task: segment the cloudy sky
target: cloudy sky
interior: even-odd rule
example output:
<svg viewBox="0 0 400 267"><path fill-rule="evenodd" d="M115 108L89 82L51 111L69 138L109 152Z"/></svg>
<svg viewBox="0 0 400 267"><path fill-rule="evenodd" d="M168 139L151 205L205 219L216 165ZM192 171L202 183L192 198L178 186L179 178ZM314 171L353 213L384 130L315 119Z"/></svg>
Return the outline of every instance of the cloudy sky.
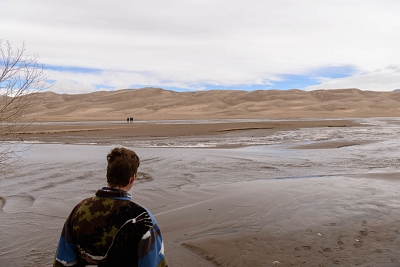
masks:
<svg viewBox="0 0 400 267"><path fill-rule="evenodd" d="M111 90L128 88L157 87L179 91L222 89L256 90L261 89L301 89L306 90L344 88L355 88L378 91L391 91L400 87L400 0L145 0L82 0L0 0L0 39L10 41L16 49L25 41L27 48L27 54L38 55L40 63L44 64L49 83L53 84L50 90L62 93L84 93L100 90Z"/></svg>

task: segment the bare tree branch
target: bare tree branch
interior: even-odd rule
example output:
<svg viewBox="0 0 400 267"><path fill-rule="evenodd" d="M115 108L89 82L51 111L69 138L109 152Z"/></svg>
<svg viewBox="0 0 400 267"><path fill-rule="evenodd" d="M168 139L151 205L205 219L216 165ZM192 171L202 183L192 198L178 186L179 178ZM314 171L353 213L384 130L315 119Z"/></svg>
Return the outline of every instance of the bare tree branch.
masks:
<svg viewBox="0 0 400 267"><path fill-rule="evenodd" d="M38 63L38 59L37 55L33 56L25 56L26 46L24 42L20 48L14 49L9 41L4 42L0 38L0 166L11 160L16 153L15 147L5 142L13 135L20 131L33 120L25 115L29 114L30 109L34 104L34 99L32 94L43 89L46 82L46 78L44 74L44 67Z"/></svg>

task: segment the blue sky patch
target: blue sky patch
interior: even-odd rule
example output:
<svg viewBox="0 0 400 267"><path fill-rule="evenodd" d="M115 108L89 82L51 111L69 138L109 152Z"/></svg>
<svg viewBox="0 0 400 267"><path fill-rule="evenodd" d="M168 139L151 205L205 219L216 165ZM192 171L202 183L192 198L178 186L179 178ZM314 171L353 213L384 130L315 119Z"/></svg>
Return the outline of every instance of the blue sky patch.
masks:
<svg viewBox="0 0 400 267"><path fill-rule="evenodd" d="M94 84L95 89L96 91L101 90L114 90L116 89L115 86L106 85L100 84ZM127 89L125 88L119 88L116 90L121 89Z"/></svg>
<svg viewBox="0 0 400 267"><path fill-rule="evenodd" d="M355 66L349 65L344 65L340 66L327 66L319 68L317 68L308 72L307 76L317 77L322 78L320 77L326 78L330 78L334 79L347 77L352 75L357 72L357 68Z"/></svg>
<svg viewBox="0 0 400 267"><path fill-rule="evenodd" d="M354 66L348 65L342 66L327 66L313 69L304 74L299 75L293 74L285 74L279 75L282 81L273 81L269 88L270 89L288 90L289 89L304 89L308 87L320 84L320 79L325 78L336 79L348 77L352 75L358 71Z"/></svg>
<svg viewBox="0 0 400 267"><path fill-rule="evenodd" d="M266 82L262 84L244 84L230 85L198 84L188 84L187 87L181 86L183 87L165 86L168 84L174 83L174 81L169 80L160 82L160 84L133 84L127 88L140 88L149 87L162 88L167 90L171 90L179 92L207 90L242 90L246 91L261 90L282 90L299 89L303 90L310 86L320 85L322 78L338 79L351 76L358 71L353 65L343 65L341 66L327 66L311 69L301 74L277 74L280 80L266 80ZM67 66L62 66L46 65L45 69L63 72L72 72L78 74L96 74L100 75L104 70L93 68L87 68ZM92 84L96 90L107 90L126 89L124 88L117 88L112 85L96 84ZM56 81L48 79L49 83L54 83Z"/></svg>
<svg viewBox="0 0 400 267"><path fill-rule="evenodd" d="M49 65L45 65L44 68L46 70L51 70L63 72L67 72L82 73L100 73L104 70L93 68L87 68L68 66L59 66Z"/></svg>
<svg viewBox="0 0 400 267"><path fill-rule="evenodd" d="M270 89L286 90L295 89L303 89L309 86L315 85L319 85L319 81L317 79L303 75L295 75L287 74L285 75L281 75L282 81L278 81L272 82L272 84L267 88Z"/></svg>

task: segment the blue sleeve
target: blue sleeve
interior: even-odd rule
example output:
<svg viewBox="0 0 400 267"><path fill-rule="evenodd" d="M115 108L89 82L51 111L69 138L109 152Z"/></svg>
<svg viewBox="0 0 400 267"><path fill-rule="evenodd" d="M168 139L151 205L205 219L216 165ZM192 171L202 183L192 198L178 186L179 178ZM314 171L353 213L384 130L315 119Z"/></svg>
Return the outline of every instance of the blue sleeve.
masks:
<svg viewBox="0 0 400 267"><path fill-rule="evenodd" d="M54 261L53 266L74 266L78 261L78 254L76 245L72 242L72 239L67 226L67 221L64 225L61 236L59 240L58 246Z"/></svg>
<svg viewBox="0 0 400 267"><path fill-rule="evenodd" d="M147 211L152 219L153 225L149 230L142 238L139 244L138 257L139 257L138 264L139 267L166 267L167 264L164 253L164 246L160 229L152 214L148 211Z"/></svg>

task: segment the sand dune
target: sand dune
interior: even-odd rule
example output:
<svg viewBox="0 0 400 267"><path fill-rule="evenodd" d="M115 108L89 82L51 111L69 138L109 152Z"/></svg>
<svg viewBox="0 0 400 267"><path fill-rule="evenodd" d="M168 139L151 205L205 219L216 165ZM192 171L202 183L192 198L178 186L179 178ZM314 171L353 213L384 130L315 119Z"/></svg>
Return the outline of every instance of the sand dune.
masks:
<svg viewBox="0 0 400 267"><path fill-rule="evenodd" d="M74 121L79 120L83 121L98 120L124 120L128 117L132 117L136 120L159 119L196 119L219 118L314 118L377 117L400 116L400 92L383 92L363 91L355 89L321 90L307 92L299 90L266 90L250 91L220 90L196 92L177 92L155 88L144 88L135 90L129 89L108 92L104 91L77 95L57 94L50 92L42 92L34 95L37 102L30 114L38 121Z"/></svg>

